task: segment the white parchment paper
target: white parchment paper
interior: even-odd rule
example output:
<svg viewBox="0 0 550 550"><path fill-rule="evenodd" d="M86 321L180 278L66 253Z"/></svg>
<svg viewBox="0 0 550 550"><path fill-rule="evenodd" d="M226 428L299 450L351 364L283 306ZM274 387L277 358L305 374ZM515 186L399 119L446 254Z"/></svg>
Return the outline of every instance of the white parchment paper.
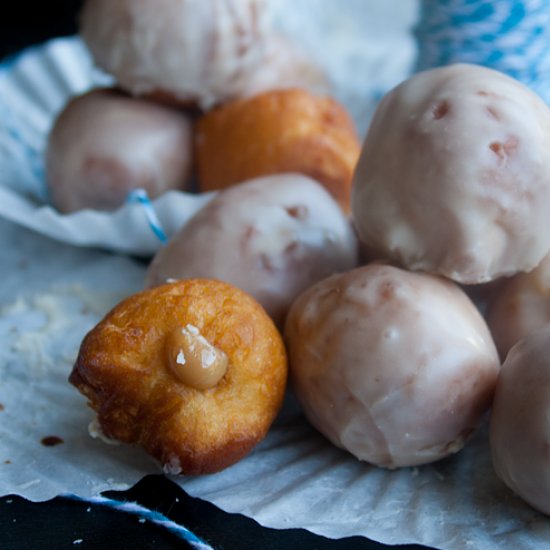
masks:
<svg viewBox="0 0 550 550"><path fill-rule="evenodd" d="M82 337L117 301L141 288L146 265L121 254L98 251L90 246L147 255L158 246L139 207L127 206L113 214L88 212L62 217L48 206L41 156L50 123L67 98L106 78L95 72L79 39L59 39L23 55L0 70L0 367L0 495L14 493L39 502L67 492L87 497L108 489L126 489L147 474L161 472L157 464L140 450L126 445L109 445L88 435L88 423L93 419L83 397L66 382ZM309 426L290 394L268 437L246 459L218 474L194 478L178 477L171 478L191 494L210 501L228 511L241 512L272 528L301 527L333 538L360 534L385 543L419 543L446 549L526 549L550 545L550 520L532 510L507 490L492 472L485 430L481 430L459 455L430 466L389 472L361 463L331 445ZM293 11L277 13L290 33L300 32L313 51L323 41L340 50L340 62L332 55L325 59L326 66L363 131L378 96L407 74L413 54L411 40L406 31L414 20L416 5L412 0L291 0ZM160 199L156 211L170 232L180 225L209 198L178 194ZM57 446L44 446L41 440L52 435L63 441Z"/></svg>
<svg viewBox="0 0 550 550"><path fill-rule="evenodd" d="M127 257L63 244L0 219L0 264L3 276L0 296L0 495L15 493L38 502L66 492L88 497L108 489L126 489L149 473L160 473L159 466L139 449L124 445L109 445L88 435L88 425L93 417L82 396L66 382L81 339L110 307L127 295L141 288L145 265ZM459 455L429 466L388 471L372 467L333 447L309 426L290 394L267 438L245 459L219 474L193 478L173 476L173 480L190 494L210 501L227 511L242 513L267 526L278 528L300 527L334 538L360 534L385 543L419 543L446 549L527 549L543 547L550 542L550 520L527 506L504 487L492 470L485 430L481 430ZM58 436L64 443L50 447L41 444L43 437Z"/></svg>

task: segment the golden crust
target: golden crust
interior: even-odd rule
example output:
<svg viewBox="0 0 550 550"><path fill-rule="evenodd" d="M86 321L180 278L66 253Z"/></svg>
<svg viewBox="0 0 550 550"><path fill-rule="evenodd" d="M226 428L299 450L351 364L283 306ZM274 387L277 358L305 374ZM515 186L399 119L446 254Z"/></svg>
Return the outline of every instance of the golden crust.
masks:
<svg viewBox="0 0 550 550"><path fill-rule="evenodd" d="M200 186L202 191L216 190L260 176L288 172L294 172L307 175L322 183L338 202L345 212L349 211L352 175L360 153L360 145L353 122L344 108L332 98L316 96L302 89L286 89L266 92L247 99L236 100L214 109L199 119L196 134L196 159Z"/></svg>
<svg viewBox="0 0 550 550"><path fill-rule="evenodd" d="M180 469L183 474L211 473L227 467L245 456L266 434L282 403L287 379L287 359L281 336L261 306L246 293L226 283L210 280L194 279L179 281L144 291L130 297L115 307L83 340L77 360L69 379L89 400L89 404L97 413L100 426L105 436L129 443L137 443L172 471ZM229 366L225 376L215 387L205 390L194 389L180 382L168 365L165 344L167 336L172 331L190 324L197 328L210 343L228 355Z"/></svg>

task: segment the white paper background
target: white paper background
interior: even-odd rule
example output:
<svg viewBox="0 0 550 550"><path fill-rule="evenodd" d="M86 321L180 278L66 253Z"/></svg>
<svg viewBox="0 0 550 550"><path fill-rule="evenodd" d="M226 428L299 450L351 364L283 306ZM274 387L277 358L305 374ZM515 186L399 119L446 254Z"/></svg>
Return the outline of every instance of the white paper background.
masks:
<svg viewBox="0 0 550 550"><path fill-rule="evenodd" d="M84 90L97 78L78 39L56 41L28 54L0 74L0 217L0 270L3 278L0 287L0 409L0 494L16 493L36 501L69 492L86 498L107 489L127 488L147 474L159 472L158 466L140 450L127 446L111 446L88 437L87 426L92 417L83 399L66 381L83 334L113 305L123 297L141 288L145 265L127 257L82 247L90 245L146 253L158 246L140 212L109 214L88 213L64 218L42 204L45 199L40 156L51 120L68 94ZM268 436L249 457L220 474L193 478L172 478L189 493L211 501L226 510L244 513L265 525L278 528L300 527L332 537L362 535L387 543L420 543L447 549L479 548L488 549L545 547L550 541L550 521L515 498L496 478L491 467L485 434L482 430L458 456L430 466L389 472L363 464L330 445L308 425L290 395L280 416ZM342 48L342 63L330 66L336 81L353 83L350 87L340 86L342 96L360 121L366 121L378 94L407 69L411 43L404 30L414 17L414 3L407 0L348 1L328 4L322 0L291 0L295 8L287 22L289 29L318 24L326 30L322 38ZM334 6L317 24L307 16L315 6ZM54 447L42 446L41 438L52 435L63 438L64 443ZM361 31L360 47L342 29ZM188 210L171 218L173 228L185 221ZM363 18L353 17L343 8L362 8ZM164 222L170 218L170 207L162 216ZM310 31L302 30L307 40L313 40ZM78 244L78 248L60 241Z"/></svg>

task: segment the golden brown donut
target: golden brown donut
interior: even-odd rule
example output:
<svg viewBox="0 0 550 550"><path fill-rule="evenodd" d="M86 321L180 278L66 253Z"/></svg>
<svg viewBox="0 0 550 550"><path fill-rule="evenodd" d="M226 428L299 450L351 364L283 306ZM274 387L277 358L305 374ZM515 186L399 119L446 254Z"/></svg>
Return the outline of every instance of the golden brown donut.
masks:
<svg viewBox="0 0 550 550"><path fill-rule="evenodd" d="M138 444L160 461L166 473L199 474L216 472L243 458L266 434L282 403L287 379L287 359L281 336L261 306L246 293L226 283L203 279L192 279L171 283L130 296L118 305L84 338L69 381L88 398L89 406L97 412L99 427L106 437L128 443ZM203 377L208 369L218 371Z"/></svg>
<svg viewBox="0 0 550 550"><path fill-rule="evenodd" d="M196 135L197 165L200 188L204 191L217 190L250 179L266 175L288 172L295 172L310 176L324 185L345 211L349 210L351 178L360 153L360 145L354 125L346 110L332 98L316 96L302 89L295 88L284 90L273 90L245 99L230 102L209 112L199 120Z"/></svg>

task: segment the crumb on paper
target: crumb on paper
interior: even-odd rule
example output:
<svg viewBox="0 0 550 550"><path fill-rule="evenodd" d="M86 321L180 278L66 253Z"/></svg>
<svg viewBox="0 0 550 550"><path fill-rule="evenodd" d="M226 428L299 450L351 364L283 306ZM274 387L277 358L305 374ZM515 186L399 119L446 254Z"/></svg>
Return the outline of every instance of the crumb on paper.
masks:
<svg viewBox="0 0 550 550"><path fill-rule="evenodd" d="M120 445L120 442L114 439L109 438L104 434L100 424L96 416L88 425L88 431L90 436L94 439L98 439L109 445Z"/></svg>
<svg viewBox="0 0 550 550"><path fill-rule="evenodd" d="M26 332L19 335L19 337L11 346L12 351L22 353L30 360L29 362L35 373L39 370L44 370L45 368L53 365L53 360L46 350L45 345L48 338L47 334L38 332Z"/></svg>
<svg viewBox="0 0 550 550"><path fill-rule="evenodd" d="M176 475L180 474L182 470L180 461L178 457L174 455L170 457L167 463L163 464L162 469L164 474L172 475Z"/></svg>
<svg viewBox="0 0 550 550"><path fill-rule="evenodd" d="M99 292L76 284L69 287L67 290L71 295L79 299L82 303L81 313L86 315L91 314L102 317L116 304L127 295L119 291L107 291Z"/></svg>
<svg viewBox="0 0 550 550"><path fill-rule="evenodd" d="M56 350L56 359L51 348L54 340L65 334L74 324L75 312L90 318L90 324L94 323L110 309L120 298L120 292L100 292L75 284L63 286L57 286L25 296L18 296L12 303L0 305L0 316L27 319L32 325L23 331L19 329L20 319L12 328L11 351L16 353L19 358L24 358L34 376L44 375L61 360L68 364L72 364L77 354L77 343L70 349Z"/></svg>

